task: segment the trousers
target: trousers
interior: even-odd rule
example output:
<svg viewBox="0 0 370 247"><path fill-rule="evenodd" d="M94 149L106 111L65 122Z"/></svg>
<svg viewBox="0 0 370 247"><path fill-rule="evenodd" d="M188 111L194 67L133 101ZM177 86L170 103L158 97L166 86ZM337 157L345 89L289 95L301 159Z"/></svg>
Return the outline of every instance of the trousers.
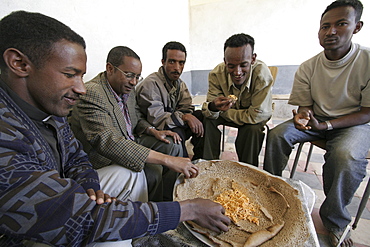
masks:
<svg viewBox="0 0 370 247"><path fill-rule="evenodd" d="M235 142L236 151L238 156L239 161L257 166L259 162L258 157L260 153L264 139L265 134L264 131L264 123L238 125L232 122L229 122L220 116L216 119L212 119L204 118L203 122L205 130L204 141L204 145L203 158L207 160L215 159L219 159L220 153L221 132L218 128L219 125L224 125L233 127L238 128L238 133Z"/></svg>
<svg viewBox="0 0 370 247"><path fill-rule="evenodd" d="M181 143L183 150L183 157L189 157L186 147L185 142L191 137L190 141L193 146L193 151L194 155L191 160L201 159L203 154L203 137L199 137L197 136L193 133L188 125L183 126L185 127L168 128L168 127L165 128L177 133L181 138L182 139ZM193 115L200 121L203 122L203 115L201 110L196 110L198 111L194 111Z"/></svg>
<svg viewBox="0 0 370 247"><path fill-rule="evenodd" d="M326 197L320 208L320 216L324 225L329 231L344 230L351 221L351 217L346 207L351 201L355 192L366 175L366 167L368 162L366 156L370 147L370 125L366 124L327 131L302 131L298 130L294 127L293 118L273 128L268 134L266 145L264 164L264 169L272 174L281 176L287 164L292 149L296 143L326 139L326 152L324 156L325 162L323 166L323 189ZM318 119L321 122L331 119Z"/></svg>
<svg viewBox="0 0 370 247"><path fill-rule="evenodd" d="M171 170L164 166L156 164L152 164L146 163L144 167L144 171L147 179L147 185L148 197L149 201L153 201L157 202L164 201L173 201L173 193L174 185L179 174L176 172ZM167 144L157 139L153 136L143 135L137 139L137 143L138 143L146 147L161 153L166 154L171 156L182 157L183 153L182 145L174 143L172 137L165 138L171 142Z"/></svg>

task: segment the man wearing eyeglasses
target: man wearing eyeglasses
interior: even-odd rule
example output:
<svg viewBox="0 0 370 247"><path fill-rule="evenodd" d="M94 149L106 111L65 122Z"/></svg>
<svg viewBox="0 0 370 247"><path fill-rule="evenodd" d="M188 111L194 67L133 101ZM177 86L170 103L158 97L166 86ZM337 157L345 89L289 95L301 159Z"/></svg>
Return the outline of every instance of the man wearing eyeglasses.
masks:
<svg viewBox="0 0 370 247"><path fill-rule="evenodd" d="M109 52L106 65L106 71L99 74L93 79L85 84L87 93L80 97L80 101L73 109L70 121L73 130L76 136L82 143L93 166L98 172L101 185L105 188L105 192L122 200L157 201L172 200L173 186L177 178L178 173L184 173L185 177L197 177L198 168L186 158L182 158L182 148L180 144L180 138L177 133L169 131L158 131L143 118L137 106L135 96L135 85L142 80L141 74L142 66L139 56L128 47L120 46L114 48Z"/></svg>
<svg viewBox="0 0 370 247"><path fill-rule="evenodd" d="M185 141L191 137L191 142L194 146L193 150L194 152L193 160L202 158L203 149L202 145L204 130L202 122L203 117L201 111L194 111L194 107L192 104L192 98L186 85L180 78L185 65L187 53L184 45L178 42L170 41L162 48L162 65L157 72L152 73L141 83L137 86L137 101L141 111L145 115L148 122L160 130L170 130L180 135L183 148L184 157L188 157Z"/></svg>

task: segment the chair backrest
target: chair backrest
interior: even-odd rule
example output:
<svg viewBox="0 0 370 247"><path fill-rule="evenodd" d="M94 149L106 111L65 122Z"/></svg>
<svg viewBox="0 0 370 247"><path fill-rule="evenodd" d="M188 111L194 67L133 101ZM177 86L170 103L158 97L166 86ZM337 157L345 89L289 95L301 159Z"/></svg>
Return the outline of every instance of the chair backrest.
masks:
<svg viewBox="0 0 370 247"><path fill-rule="evenodd" d="M278 71L278 67L274 66L268 66L268 68L269 68L274 80L274 84L275 83Z"/></svg>

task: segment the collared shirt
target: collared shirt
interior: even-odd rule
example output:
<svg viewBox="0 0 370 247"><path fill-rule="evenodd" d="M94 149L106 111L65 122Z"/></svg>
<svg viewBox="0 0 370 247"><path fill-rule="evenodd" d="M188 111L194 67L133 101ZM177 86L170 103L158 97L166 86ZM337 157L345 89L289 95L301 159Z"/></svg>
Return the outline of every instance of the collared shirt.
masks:
<svg viewBox="0 0 370 247"><path fill-rule="evenodd" d="M61 156L59 150L58 137L56 129L56 125L54 120L51 116L35 107L31 105L19 97L13 90L9 88L7 84L0 79L0 85L8 94L13 100L30 118L40 131L42 135L45 139L49 145L53 153L55 158L58 165L58 171L61 177L64 177L63 173Z"/></svg>
<svg viewBox="0 0 370 247"><path fill-rule="evenodd" d="M222 63L216 66L209 74L209 87L207 97L207 102L204 103L202 109L204 116L208 118L215 119L221 116L227 121L240 125L247 124L255 124L268 121L272 114L272 91L273 79L268 66L258 59L252 66L250 76L239 89L234 85L228 72L225 63ZM209 102L212 102L216 97L223 96L227 97L230 93L238 97L238 99L231 109L224 112L213 112L209 111L208 106Z"/></svg>
<svg viewBox="0 0 370 247"><path fill-rule="evenodd" d="M165 87L168 93L170 101L170 106L165 109L166 112L170 112L173 113L176 109L178 104L180 91L180 82L179 80L173 81L170 80L165 72L163 66L159 69L161 69L166 81L164 84Z"/></svg>
<svg viewBox="0 0 370 247"><path fill-rule="evenodd" d="M128 135L131 140L135 140L132 130L132 125L127 105L127 101L129 96L129 94L124 94L121 96L118 95L113 89L109 83L108 84L108 85L116 100L121 110L125 120L126 126L126 130Z"/></svg>
<svg viewBox="0 0 370 247"><path fill-rule="evenodd" d="M192 97L186 85L186 83L179 78L176 82L176 86L169 85L163 70L164 70L162 65L158 71L151 74L142 81L136 88L137 103L139 106L141 111L145 116L148 122L159 130L176 128L177 127L187 127L182 118L184 114L192 114L194 111L194 107L192 104Z"/></svg>

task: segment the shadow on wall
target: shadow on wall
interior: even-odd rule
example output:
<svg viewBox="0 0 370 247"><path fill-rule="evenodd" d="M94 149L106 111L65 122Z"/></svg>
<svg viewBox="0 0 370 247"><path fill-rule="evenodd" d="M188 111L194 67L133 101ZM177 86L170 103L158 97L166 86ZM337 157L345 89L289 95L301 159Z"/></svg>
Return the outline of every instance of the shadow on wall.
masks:
<svg viewBox="0 0 370 247"><path fill-rule="evenodd" d="M190 91L193 96L202 95L206 95L208 90L208 75L211 70L195 70L189 71L183 73L181 77L186 83ZM278 72L277 76L272 92L275 95L280 95L278 94L285 95L290 94L293 83L295 73L299 65L283 65L278 67Z"/></svg>

